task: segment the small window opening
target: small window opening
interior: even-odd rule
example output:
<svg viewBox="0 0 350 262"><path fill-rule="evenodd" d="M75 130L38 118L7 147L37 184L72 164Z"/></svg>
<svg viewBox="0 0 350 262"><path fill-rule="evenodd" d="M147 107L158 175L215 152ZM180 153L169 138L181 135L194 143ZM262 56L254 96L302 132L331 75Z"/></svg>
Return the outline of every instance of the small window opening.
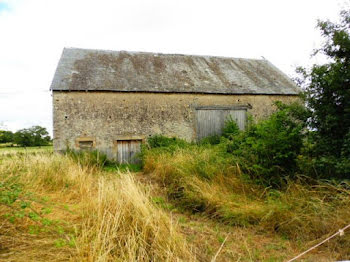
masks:
<svg viewBox="0 0 350 262"><path fill-rule="evenodd" d="M79 148L84 150L85 149L91 149L93 146L93 141L79 141Z"/></svg>

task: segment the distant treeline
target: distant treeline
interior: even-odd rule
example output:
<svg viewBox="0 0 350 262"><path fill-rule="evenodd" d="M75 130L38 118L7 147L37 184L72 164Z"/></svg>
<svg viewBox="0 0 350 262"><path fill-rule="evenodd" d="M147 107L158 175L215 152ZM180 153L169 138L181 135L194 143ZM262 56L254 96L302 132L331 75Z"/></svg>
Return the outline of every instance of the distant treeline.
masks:
<svg viewBox="0 0 350 262"><path fill-rule="evenodd" d="M0 130L0 143L5 144L7 143L11 145L11 146L16 145L25 147L34 146L42 146L49 145L52 141L52 140L46 128L45 127L37 126L32 126L32 127L24 129L18 130L17 132L13 132L5 130Z"/></svg>

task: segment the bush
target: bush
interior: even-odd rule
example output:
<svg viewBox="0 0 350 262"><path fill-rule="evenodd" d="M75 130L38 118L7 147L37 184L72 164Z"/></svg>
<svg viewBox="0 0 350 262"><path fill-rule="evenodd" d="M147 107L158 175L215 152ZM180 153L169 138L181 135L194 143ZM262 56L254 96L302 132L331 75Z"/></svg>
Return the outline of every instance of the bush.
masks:
<svg viewBox="0 0 350 262"><path fill-rule="evenodd" d="M277 101L278 110L267 119L251 126L248 130L232 138L232 142L228 142L227 151L240 158L240 163L245 171L253 177L266 185L277 186L281 186L287 177L293 177L297 169L297 158L301 151L303 144L304 133L306 112L301 105L293 104L288 106Z"/></svg>
<svg viewBox="0 0 350 262"><path fill-rule="evenodd" d="M238 126L235 120L233 120L232 116L228 116L230 117L225 121L225 124L222 130L222 132L221 136L219 135L214 135L203 138L201 140L198 144L201 145L217 145L228 139L232 140L233 138L234 137L240 134L240 131Z"/></svg>
<svg viewBox="0 0 350 262"><path fill-rule="evenodd" d="M240 133L240 129L239 129L238 125L235 120L234 121L231 115L225 122L225 125L222 131L222 136L229 139L231 138L231 139L235 136L236 136Z"/></svg>
<svg viewBox="0 0 350 262"><path fill-rule="evenodd" d="M188 144L185 140L174 137L170 138L162 135L156 135L149 137L147 140L147 142L150 148L169 147L178 147L183 148Z"/></svg>

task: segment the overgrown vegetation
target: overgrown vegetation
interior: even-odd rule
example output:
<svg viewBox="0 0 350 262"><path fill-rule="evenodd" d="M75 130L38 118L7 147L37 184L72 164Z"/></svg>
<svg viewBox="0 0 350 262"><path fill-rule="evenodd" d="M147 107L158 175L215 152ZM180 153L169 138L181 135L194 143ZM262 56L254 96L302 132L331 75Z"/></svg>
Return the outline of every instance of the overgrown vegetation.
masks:
<svg viewBox="0 0 350 262"><path fill-rule="evenodd" d="M267 119L256 124L250 124L249 128L244 132L231 134L228 142L224 141L227 145L227 151L238 158L237 162L241 167L243 172L250 175L254 179L268 186L278 187L283 185L286 179L294 178L297 175L298 167L297 161L302 149L305 136L305 128L308 112L304 107L297 103L292 104L287 106L277 101L276 105L278 110Z"/></svg>
<svg viewBox="0 0 350 262"><path fill-rule="evenodd" d="M307 135L304 130L305 122L301 120L308 113L296 104L289 106L277 104L279 110L268 119L256 124L251 124L249 129L244 132L237 132L237 128L232 128L235 134L222 136L217 143L183 144L182 140L178 147L175 142L171 144L171 150L166 146L144 149L144 172L148 174L162 186L172 204L181 211L204 216L225 225L248 228L257 228L266 234L277 234L282 238L301 243L307 246L309 241L320 239L348 224L350 211L347 207L350 203L349 181L318 181L315 177L302 175L305 167L300 162L304 149ZM333 247L340 258L350 256L349 252L342 248L350 244L350 238L346 237L335 241ZM227 125L234 125L230 121Z"/></svg>
<svg viewBox="0 0 350 262"><path fill-rule="evenodd" d="M221 145L206 145L184 144L178 147L173 143L174 150L168 150L164 147L146 149L144 170L152 175L134 175L127 172L105 172L106 166L78 159L84 156L60 155L44 153L11 155L0 157L1 188L0 214L3 219L0 229L1 258L18 261L64 261L69 259L75 261L208 261L215 257L222 244L224 248L218 253L217 261L283 261L302 251L307 246L335 231L345 224L350 214L346 207L349 203L348 184L315 183L309 185L300 179L289 183L284 190L269 189L257 184L244 174L237 165L231 165L236 158ZM336 239L321 248L321 252L308 255L311 260L323 258L341 259L350 255L346 248L350 243L349 237L346 233L342 238Z"/></svg>
<svg viewBox="0 0 350 262"><path fill-rule="evenodd" d="M108 159L107 155L96 150L90 151L77 151L69 149L64 154L76 162L80 165L92 168L97 168L102 169L106 171L126 171L137 172L142 170L141 164L119 163L112 159Z"/></svg>
<svg viewBox="0 0 350 262"><path fill-rule="evenodd" d="M307 120L310 116L310 112L298 103L287 105L277 102L276 106L277 110L269 118L257 123L251 122L246 131L239 131L237 125L231 120L227 120L222 137L209 138L196 144L173 139L171 144L157 145L149 144L149 148L145 148L143 153L144 161L144 171L149 174L162 185L172 203L181 210L188 211L193 214L200 214L227 225L245 227L253 226L258 227L264 232L277 233L282 237L296 241L305 242L320 238L331 232L335 231L348 223L349 209L349 182L345 180L334 180L335 176L329 176L329 180L319 180L319 174L309 169L311 161L309 151L313 146L310 138L316 132L307 130ZM156 137L159 141L168 139ZM338 251L345 255L350 255L346 252ZM349 245L349 238L344 240Z"/></svg>
<svg viewBox="0 0 350 262"><path fill-rule="evenodd" d="M311 240L322 236L346 223L350 211L346 208L349 204L349 192L346 188L347 184L335 184L315 181L311 184L301 178L294 181L288 180L288 185L282 190L273 189L258 185L243 173L238 165L233 165L235 158L224 152L220 146L196 146L192 145L185 149L179 149L174 153L156 150L151 150L146 154L144 171L148 173L162 185L167 192L169 199L181 209L194 213L203 214L215 220L234 226L259 226L271 232L276 232L288 238L296 240Z"/></svg>
<svg viewBox="0 0 350 262"><path fill-rule="evenodd" d="M193 150L194 157L206 150L212 152L205 161L196 163L197 171L201 168L207 171L199 172L201 177L210 178L216 176L214 171L211 175L209 170L216 167L222 163L229 166L238 166L241 171L253 181L260 183L266 186L277 187L281 187L285 185L287 180L295 178L304 171L299 163L299 159L301 155L305 150L304 145L307 136L306 123L309 113L300 103L296 103L289 105L282 104L281 102L276 102L275 105L277 109L269 118L256 123L251 120L246 131L240 131L234 120L228 119L223 130L222 136L217 135L203 139L197 144L192 144L180 139L174 138L168 138L157 135L148 139L148 148L154 153L160 155L164 152L173 155L186 149ZM146 147L143 154L147 154L147 147Z"/></svg>
<svg viewBox="0 0 350 262"><path fill-rule="evenodd" d="M107 173L98 165L92 165L84 161L78 161L70 156L42 154L26 154L0 158L0 214L2 218L0 248L2 258L14 261L61 261L65 260L84 261L194 261L195 257L177 227L163 211L155 207L149 196L149 191L137 182L130 173Z"/></svg>

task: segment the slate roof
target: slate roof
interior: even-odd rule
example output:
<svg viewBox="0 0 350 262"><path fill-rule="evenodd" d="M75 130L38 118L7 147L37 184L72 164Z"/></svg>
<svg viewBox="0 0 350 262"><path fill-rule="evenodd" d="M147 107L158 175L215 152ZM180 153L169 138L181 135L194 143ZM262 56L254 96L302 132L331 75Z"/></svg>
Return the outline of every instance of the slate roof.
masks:
<svg viewBox="0 0 350 262"><path fill-rule="evenodd" d="M187 55L118 51L94 50L71 48L65 48L58 64L51 87L52 91L103 91L136 92L191 93L230 94L255 94L296 95L301 91L286 75L266 60Z"/></svg>

